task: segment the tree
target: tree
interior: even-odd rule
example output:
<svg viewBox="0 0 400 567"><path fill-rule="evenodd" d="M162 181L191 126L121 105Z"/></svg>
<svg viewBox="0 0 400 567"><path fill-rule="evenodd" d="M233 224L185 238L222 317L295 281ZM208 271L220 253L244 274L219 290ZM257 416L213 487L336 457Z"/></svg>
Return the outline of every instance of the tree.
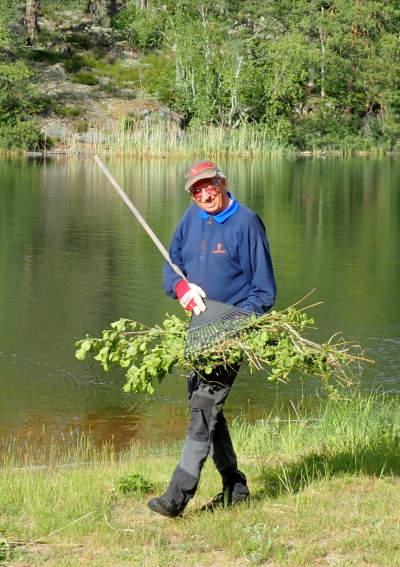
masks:
<svg viewBox="0 0 400 567"><path fill-rule="evenodd" d="M10 16L10 11L6 8L8 8L7 4L4 0L0 0L0 55L3 50L7 48L10 42L10 35L8 27Z"/></svg>
<svg viewBox="0 0 400 567"><path fill-rule="evenodd" d="M88 0L85 12L92 14L96 21L104 25L109 25L109 18L114 17L122 11L126 9L127 5L127 0Z"/></svg>
<svg viewBox="0 0 400 567"><path fill-rule="evenodd" d="M25 25L27 29L28 35L28 45L34 45L37 40L37 35L39 30L38 23L38 14L40 7L40 0L26 0Z"/></svg>

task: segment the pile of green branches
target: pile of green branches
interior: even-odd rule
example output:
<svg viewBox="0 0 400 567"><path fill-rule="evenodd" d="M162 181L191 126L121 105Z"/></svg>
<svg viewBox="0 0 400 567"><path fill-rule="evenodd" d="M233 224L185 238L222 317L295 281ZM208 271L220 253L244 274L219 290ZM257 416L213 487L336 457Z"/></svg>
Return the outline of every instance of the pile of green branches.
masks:
<svg viewBox="0 0 400 567"><path fill-rule="evenodd" d="M178 368L182 373L194 369L207 375L218 365L230 365L243 361L249 364L251 371L265 369L269 380L287 382L292 371L299 371L317 379L331 394L335 394L340 386L354 385L354 376L361 374L361 362L372 362L362 356L362 351L357 343L344 341L336 334L323 344L309 340L305 334L306 329L314 326L314 320L308 316L304 309L295 309L300 302L282 311L272 311L260 317L253 316L240 331L221 339L218 344L191 355L184 355L185 344L188 336L188 321L183 321L177 317L167 315L162 327L156 326L152 328L128 319L123 319L111 324L111 329L103 331L102 338L87 337L77 342L76 358L83 360L90 352L106 371L113 363L127 369L125 391L154 393L153 380L161 382L164 377Z"/></svg>

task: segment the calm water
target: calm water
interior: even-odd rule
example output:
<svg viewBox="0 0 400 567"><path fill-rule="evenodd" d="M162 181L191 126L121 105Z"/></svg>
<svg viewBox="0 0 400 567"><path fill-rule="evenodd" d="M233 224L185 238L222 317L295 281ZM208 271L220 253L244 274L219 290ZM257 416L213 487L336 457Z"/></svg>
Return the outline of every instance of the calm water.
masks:
<svg viewBox="0 0 400 567"><path fill-rule="evenodd" d="M76 361L74 343L88 334L97 335L119 317L129 317L150 325L161 322L165 312L181 314L181 306L163 294L161 287L162 256L92 160L55 158L44 162L32 159L0 159L0 439L15 434L23 443L28 438L40 444L72 432L90 431L97 442L113 439L120 446L134 439L158 441L183 437L187 422L185 380L178 375L167 379L152 398L123 393L124 371L117 369L106 373L93 361ZM302 159L294 161L220 161L220 166L226 174L231 192L264 219L271 246L279 292L276 308L285 308L316 288L310 302L324 301L311 312L316 320L315 338L323 342L338 330L348 339L357 339L377 363L366 368L362 379L365 390L378 386L387 392L399 393L400 303L400 161L396 158ZM106 164L166 246L189 201L182 187L185 161L141 161L113 159ZM230 418L242 413L255 417L265 414L278 400L295 402L304 395L315 396L315 384L294 379L289 385L276 388L261 374L251 375L243 368L227 403L226 412Z"/></svg>

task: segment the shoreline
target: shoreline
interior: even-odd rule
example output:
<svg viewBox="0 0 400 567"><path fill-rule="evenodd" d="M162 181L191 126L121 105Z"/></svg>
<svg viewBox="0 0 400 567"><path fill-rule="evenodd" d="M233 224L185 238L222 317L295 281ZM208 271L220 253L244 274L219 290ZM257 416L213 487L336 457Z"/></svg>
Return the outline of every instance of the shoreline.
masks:
<svg viewBox="0 0 400 567"><path fill-rule="evenodd" d="M247 476L252 496L249 504L202 514L199 509L220 490L220 478L209 458L206 464L199 489L180 518L173 520L154 514L146 506L148 499L163 493L179 455L179 444L133 447L117 457L110 444L96 450L87 438L82 437L67 452L55 447L46 453L6 452L0 465L0 561L11 567L68 566L89 567L154 567L165 565L193 567L267 565L274 567L322 566L328 564L389 566L398 563L397 546L399 491L400 406L383 395L348 392L337 405L334 401L324 401L312 415L305 415L299 407L296 419L276 420L268 416L254 425L235 421L231 429L241 468ZM338 563L336 558L345 558L345 562Z"/></svg>
<svg viewBox="0 0 400 567"><path fill-rule="evenodd" d="M72 157L92 157L96 155L108 157L150 158L183 158L198 155L196 152L184 153L176 153L176 152L157 154L147 154L131 152L122 153L117 153L97 148L91 151L86 151L81 149L75 150L55 148L41 151L22 151L18 152L14 151L7 152L3 150L0 154L5 157L12 155L31 157L55 157L59 156ZM218 153L218 157L229 157L239 159L251 158L255 159L259 158L264 159L276 157L316 157L320 158L333 157L368 157L399 156L400 152L390 151L382 152L378 150L374 151L353 150L349 151L345 150L341 151L337 150L299 151L294 151L291 147L287 152L283 149L275 154L265 155L259 155L256 153L248 154L244 153L242 154ZM210 155L215 155L214 151L210 151Z"/></svg>

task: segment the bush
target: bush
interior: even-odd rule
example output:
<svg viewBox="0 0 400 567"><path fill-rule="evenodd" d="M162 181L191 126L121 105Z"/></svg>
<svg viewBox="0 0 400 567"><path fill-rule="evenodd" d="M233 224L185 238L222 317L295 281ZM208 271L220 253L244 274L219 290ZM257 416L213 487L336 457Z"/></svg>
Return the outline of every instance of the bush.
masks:
<svg viewBox="0 0 400 567"><path fill-rule="evenodd" d="M45 147L45 139L39 127L35 124L31 122L25 122L19 121L12 124L0 124L0 150L23 150L28 151L30 150L41 149Z"/></svg>
<svg viewBox="0 0 400 567"><path fill-rule="evenodd" d="M79 54L73 54L68 60L64 61L64 65L65 71L69 73L73 73L78 72L81 68L86 66L87 65L87 61L85 57L83 55Z"/></svg>
<svg viewBox="0 0 400 567"><path fill-rule="evenodd" d="M80 49L89 49L91 46L91 40L89 35L85 32L76 32L69 35L68 40L68 44L72 46L73 47Z"/></svg>
<svg viewBox="0 0 400 567"><path fill-rule="evenodd" d="M115 82L111 80L110 82L106 83L100 85L100 90L105 92L113 96L115 96L118 86Z"/></svg>
<svg viewBox="0 0 400 567"><path fill-rule="evenodd" d="M147 494L155 490L155 485L141 476L142 475L135 474L119 479L116 486L118 491L124 494L131 493Z"/></svg>
<svg viewBox="0 0 400 567"><path fill-rule="evenodd" d="M72 76L70 80L73 83L77 83L85 85L94 86L99 84L99 80L98 79L93 73L89 72L81 72Z"/></svg>
<svg viewBox="0 0 400 567"><path fill-rule="evenodd" d="M76 132L79 133L85 133L88 131L89 127L88 123L82 118L80 118L74 122L74 127Z"/></svg>
<svg viewBox="0 0 400 567"><path fill-rule="evenodd" d="M317 115L315 118L310 116L303 118L297 119L294 124L293 135L290 141L296 145L300 150L321 150L325 149L341 151L342 150L353 151L362 150L369 151L386 143L385 139L377 130L373 132L374 136L366 135L371 133L371 127L368 132L364 120L357 116L348 116L326 117ZM372 126L376 126L373 122Z"/></svg>
<svg viewBox="0 0 400 567"><path fill-rule="evenodd" d="M60 62L64 62L69 55L64 53L50 51L46 49L41 48L31 49L32 50L25 49L21 49L17 51L17 55L24 58L29 61L40 62L45 62L51 65L53 65Z"/></svg>
<svg viewBox="0 0 400 567"><path fill-rule="evenodd" d="M137 8L134 3L128 3L127 8L119 13L111 22L114 32L115 39L122 41L126 40L132 45L141 49L148 49L161 47L163 40L163 31L165 27L165 11L150 6L145 10Z"/></svg>
<svg viewBox="0 0 400 567"><path fill-rule="evenodd" d="M55 106L53 110L56 114L60 116L71 117L77 117L81 115L81 111L78 109L73 107L65 106Z"/></svg>

